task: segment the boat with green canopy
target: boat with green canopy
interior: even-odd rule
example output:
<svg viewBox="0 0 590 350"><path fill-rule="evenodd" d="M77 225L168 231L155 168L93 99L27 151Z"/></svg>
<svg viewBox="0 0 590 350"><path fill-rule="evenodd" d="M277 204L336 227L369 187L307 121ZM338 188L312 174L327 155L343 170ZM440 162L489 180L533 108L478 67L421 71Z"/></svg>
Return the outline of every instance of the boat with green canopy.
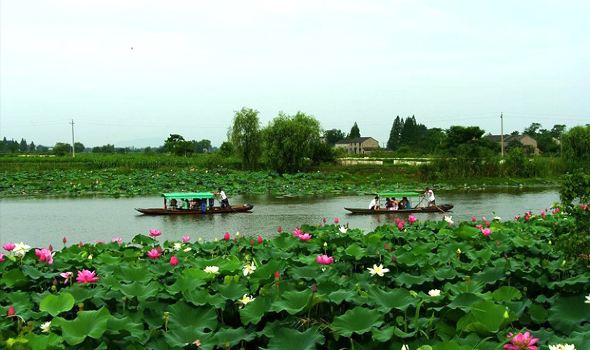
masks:
<svg viewBox="0 0 590 350"><path fill-rule="evenodd" d="M172 193L162 193L163 201L163 207L159 208L136 208L137 211L146 215L193 215L216 214L227 213L250 212L253 207L251 204L240 204L223 207L219 206L215 206L215 194L210 192L176 192Z"/></svg>
<svg viewBox="0 0 590 350"><path fill-rule="evenodd" d="M391 202L392 206L389 207L384 204L377 209L355 208L343 208L354 214L381 214L430 213L435 212L444 213L449 211L454 207L452 204L430 205L420 206L423 200L423 193L416 191L386 191L382 192L373 193L380 198L378 199L387 198L391 198L395 203ZM421 198L416 206L412 206L409 198ZM401 200L396 199L401 197ZM400 205L401 202L404 205Z"/></svg>

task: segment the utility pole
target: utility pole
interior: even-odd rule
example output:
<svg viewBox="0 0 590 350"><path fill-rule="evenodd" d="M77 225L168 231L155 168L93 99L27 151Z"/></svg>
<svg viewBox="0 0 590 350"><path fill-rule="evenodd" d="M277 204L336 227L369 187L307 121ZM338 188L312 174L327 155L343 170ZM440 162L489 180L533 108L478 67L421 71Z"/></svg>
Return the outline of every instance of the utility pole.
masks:
<svg viewBox="0 0 590 350"><path fill-rule="evenodd" d="M70 125L71 123L72 140L72 157L75 157L75 147L74 130L74 122L72 118Z"/></svg>
<svg viewBox="0 0 590 350"><path fill-rule="evenodd" d="M503 159L504 155L504 141L503 124L503 114L502 112L500 116L501 122L501 156Z"/></svg>

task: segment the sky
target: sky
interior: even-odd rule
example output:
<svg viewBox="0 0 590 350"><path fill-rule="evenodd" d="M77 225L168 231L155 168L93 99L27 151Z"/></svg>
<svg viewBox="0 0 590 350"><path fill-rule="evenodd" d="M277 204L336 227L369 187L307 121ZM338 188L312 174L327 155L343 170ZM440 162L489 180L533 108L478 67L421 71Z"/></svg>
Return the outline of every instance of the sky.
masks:
<svg viewBox="0 0 590 350"><path fill-rule="evenodd" d="M521 131L535 121L550 129L554 124L579 125L590 123L590 31L587 19L590 8L589 1L528 0L516 1L323 0L154 1L146 0L3 0L0 4L0 136L49 145L72 140L70 120L74 120L76 140L88 146L111 144L118 146L160 146L170 133L182 134L186 139L210 139L215 146L225 141L235 112L245 106L259 110L262 127L282 111L290 115L300 111L318 118L323 129L341 129L347 133L356 121L363 136L372 136L385 145L395 116L413 116L428 127L447 128L452 125L476 125L491 133L500 134L500 113L504 114L504 132Z"/></svg>

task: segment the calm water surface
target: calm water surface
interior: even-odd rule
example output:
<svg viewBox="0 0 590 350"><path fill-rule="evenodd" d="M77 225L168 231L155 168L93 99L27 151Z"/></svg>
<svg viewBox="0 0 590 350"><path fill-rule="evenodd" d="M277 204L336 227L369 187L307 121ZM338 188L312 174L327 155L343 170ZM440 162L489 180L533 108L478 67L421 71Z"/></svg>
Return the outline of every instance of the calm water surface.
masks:
<svg viewBox="0 0 590 350"><path fill-rule="evenodd" d="M251 203L255 205L252 213L185 216L143 216L133 209L141 207L160 207L163 200L159 197L109 198L80 198L0 199L0 243L22 241L34 246L60 245L64 235L71 242L103 240L109 240L115 235L129 241L136 233L147 233L150 228L160 228L164 239L176 240L187 234L194 238L212 239L219 238L225 232L269 236L275 233L278 226L290 231L300 224L319 224L324 216L332 223L333 217L339 217L342 222L369 231L380 225L393 222L396 215L347 215L344 207L367 207L371 196L348 196L301 198L278 198L270 196L236 196L230 198L231 203ZM454 220L468 220L472 215L489 217L497 215L507 220L527 210L535 212L549 207L560 198L555 190L538 192L493 192L437 193L437 203L451 203L456 206L451 214ZM419 220L441 220L443 215L439 213L417 214Z"/></svg>

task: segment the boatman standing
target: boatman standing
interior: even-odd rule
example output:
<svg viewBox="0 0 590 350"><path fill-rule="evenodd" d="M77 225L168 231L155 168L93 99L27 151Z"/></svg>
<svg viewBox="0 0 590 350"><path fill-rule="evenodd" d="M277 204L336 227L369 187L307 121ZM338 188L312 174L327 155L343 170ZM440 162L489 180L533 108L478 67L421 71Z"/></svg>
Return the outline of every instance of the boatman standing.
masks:
<svg viewBox="0 0 590 350"><path fill-rule="evenodd" d="M228 199L228 198L225 193L221 187L219 187L217 192L215 194L220 196L221 200L221 208L225 208L230 206Z"/></svg>
<svg viewBox="0 0 590 350"><path fill-rule="evenodd" d="M436 205L435 202L435 196L432 190L428 187L427 187L424 193L424 196L429 204L427 205L431 207Z"/></svg>

